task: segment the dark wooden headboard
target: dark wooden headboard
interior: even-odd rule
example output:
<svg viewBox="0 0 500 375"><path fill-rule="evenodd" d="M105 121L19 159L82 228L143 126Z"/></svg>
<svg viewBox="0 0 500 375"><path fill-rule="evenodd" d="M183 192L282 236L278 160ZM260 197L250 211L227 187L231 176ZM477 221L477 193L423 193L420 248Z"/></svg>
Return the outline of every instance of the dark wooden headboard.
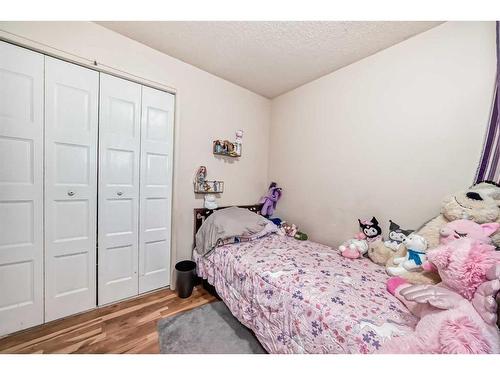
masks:
<svg viewBox="0 0 500 375"><path fill-rule="evenodd" d="M218 210L231 207L232 206L226 206L224 207L220 207L212 210L204 208L198 208L194 209L194 230L193 234L195 238L197 232L205 220L213 213ZM255 213L260 214L263 204L256 204L254 205L239 205L235 207L245 208Z"/></svg>

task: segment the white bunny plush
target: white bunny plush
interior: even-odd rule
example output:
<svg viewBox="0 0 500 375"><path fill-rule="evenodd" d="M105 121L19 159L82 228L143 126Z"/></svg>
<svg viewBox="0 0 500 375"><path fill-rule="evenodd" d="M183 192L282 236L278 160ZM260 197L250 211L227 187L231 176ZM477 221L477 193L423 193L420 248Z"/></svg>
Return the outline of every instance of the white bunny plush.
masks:
<svg viewBox="0 0 500 375"><path fill-rule="evenodd" d="M403 242L407 249L407 253L405 257L394 258L393 262L398 266L392 267L388 267L387 270L388 274L392 276L397 276L407 272L416 271L421 269L423 264L426 260L427 241L422 236L412 233L403 240Z"/></svg>

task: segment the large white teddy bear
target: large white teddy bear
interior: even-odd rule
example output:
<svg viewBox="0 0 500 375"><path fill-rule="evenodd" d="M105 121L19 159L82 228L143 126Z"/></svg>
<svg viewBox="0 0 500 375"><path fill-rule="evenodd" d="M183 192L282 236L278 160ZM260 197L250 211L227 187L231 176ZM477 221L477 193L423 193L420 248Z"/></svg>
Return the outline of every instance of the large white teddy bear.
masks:
<svg viewBox="0 0 500 375"><path fill-rule="evenodd" d="M439 246L440 230L449 222L461 219L467 219L475 222L479 224L495 222L500 222L500 187L496 184L492 182L481 182L471 187L467 190L448 195L443 201L440 215L429 221L421 228L416 232L420 235L426 238L430 249ZM500 229L492 236L493 244L500 248Z"/></svg>

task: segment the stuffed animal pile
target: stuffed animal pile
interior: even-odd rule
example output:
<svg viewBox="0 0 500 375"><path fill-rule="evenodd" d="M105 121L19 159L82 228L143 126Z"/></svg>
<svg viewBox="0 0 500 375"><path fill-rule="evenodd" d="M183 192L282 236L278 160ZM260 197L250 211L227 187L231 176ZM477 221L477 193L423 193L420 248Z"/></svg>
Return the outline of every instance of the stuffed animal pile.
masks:
<svg viewBox="0 0 500 375"><path fill-rule="evenodd" d="M432 219L415 232L401 229L399 225L390 220L389 240L383 242L380 230L372 241L365 240L366 233L359 233L355 238L345 242L339 248L342 255L351 258L357 258L366 254L375 263L385 266L388 274L396 277L389 279L387 289L405 303L410 311L420 318L413 334L391 340L382 350L386 353L500 353L500 338L497 326L497 301L500 302L500 260L500 238L500 187L495 183L483 182L473 186L467 190L450 195L444 199L440 215Z"/></svg>
<svg viewBox="0 0 500 375"><path fill-rule="evenodd" d="M438 272L443 282L437 285L411 285L399 276L388 280L388 290L403 302L413 314L420 318L413 333L402 337L393 338L382 347L382 353L402 353L467 354L500 353L500 336L494 321L484 319L473 302L476 293L488 279L487 273L500 263L500 252L495 251L495 247L480 240L469 238L459 238L445 243L427 252L428 260Z"/></svg>
<svg viewBox="0 0 500 375"><path fill-rule="evenodd" d="M440 215L427 222L415 233L426 239L429 249L434 248L440 244L440 232L447 224L461 220L481 224L486 224L494 222L500 223L500 188L497 184L489 182L481 182L466 190L449 195L444 199ZM387 242L376 241L369 244L367 255L374 262L389 268L398 266L393 260L406 256L406 248L403 243L394 250L395 246ZM437 284L440 280L439 275L433 271L428 271L421 268L403 273L399 276L414 284ZM492 235L493 244L498 248L500 247L500 230L496 230ZM390 233L389 240L393 239Z"/></svg>
<svg viewBox="0 0 500 375"><path fill-rule="evenodd" d="M258 203L262 203L261 214L271 220L274 224L278 226L278 234L285 236L294 237L295 239L304 241L308 239L307 233L300 232L295 224L291 224L278 218L270 218L273 214L276 209L277 203L281 197L282 193L282 188L279 188L275 182L271 182L267 194L261 198L260 202Z"/></svg>

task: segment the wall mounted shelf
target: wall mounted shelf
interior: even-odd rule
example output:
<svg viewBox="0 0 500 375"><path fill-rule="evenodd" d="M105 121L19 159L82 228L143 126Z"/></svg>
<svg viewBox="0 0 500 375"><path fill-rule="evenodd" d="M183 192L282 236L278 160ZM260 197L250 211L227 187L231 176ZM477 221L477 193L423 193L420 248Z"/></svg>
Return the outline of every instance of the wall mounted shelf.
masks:
<svg viewBox="0 0 500 375"><path fill-rule="evenodd" d="M224 181L213 180L211 181L208 180L204 181L203 186L195 182L194 185L194 192L197 194L216 194L223 193L224 189Z"/></svg>
<svg viewBox="0 0 500 375"><path fill-rule="evenodd" d="M214 155L229 157L237 158L241 156L242 145L241 142L232 142L225 140L224 141L220 140L214 140L213 143L213 148L212 150Z"/></svg>
<svg viewBox="0 0 500 375"><path fill-rule="evenodd" d="M225 153L221 153L213 152L214 155L227 157L238 158L242 155L231 154Z"/></svg>

